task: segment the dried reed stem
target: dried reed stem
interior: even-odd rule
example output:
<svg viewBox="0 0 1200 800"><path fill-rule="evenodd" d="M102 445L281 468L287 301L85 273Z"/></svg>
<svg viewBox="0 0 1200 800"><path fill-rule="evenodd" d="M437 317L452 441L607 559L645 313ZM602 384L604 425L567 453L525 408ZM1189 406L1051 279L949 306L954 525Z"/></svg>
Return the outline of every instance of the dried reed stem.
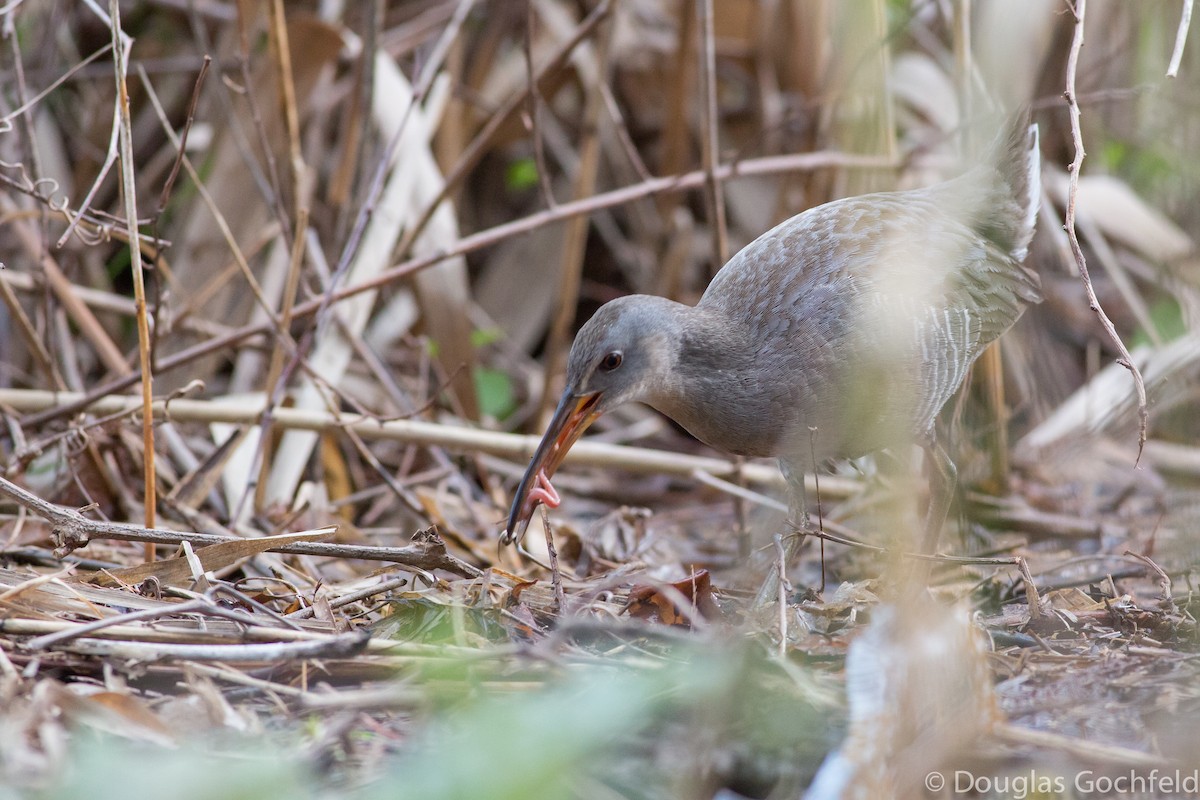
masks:
<svg viewBox="0 0 1200 800"><path fill-rule="evenodd" d="M146 412L142 416L142 431L145 523L148 528L154 528L156 520L156 492L154 422L152 414L148 413L153 403L153 378L150 348L150 333L138 230L135 167L132 139L132 125L126 76L131 40L121 31L119 0L110 0L109 8L116 90L119 133L121 190L124 200L132 282L134 291L142 397L142 405ZM146 542L144 555L146 561L153 561L155 556L154 543Z"/></svg>
<svg viewBox="0 0 1200 800"><path fill-rule="evenodd" d="M702 91L704 96L703 163L706 176L705 189L713 231L714 253L719 263L724 264L730 257L724 195L719 174L719 137L713 0L702 0L697 5L697 12L700 16L701 51L703 60L700 74L702 78Z"/></svg>

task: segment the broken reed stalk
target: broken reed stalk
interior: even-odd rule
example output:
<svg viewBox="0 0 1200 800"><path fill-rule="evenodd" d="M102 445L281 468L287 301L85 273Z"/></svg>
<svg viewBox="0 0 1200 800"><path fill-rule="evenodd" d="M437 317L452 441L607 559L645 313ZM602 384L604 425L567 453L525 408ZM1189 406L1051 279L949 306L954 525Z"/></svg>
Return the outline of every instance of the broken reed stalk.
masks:
<svg viewBox="0 0 1200 800"><path fill-rule="evenodd" d="M144 497L144 515L146 528L154 528L156 520L156 489L153 415L149 413L153 400L153 379L150 355L150 334L138 231L138 223L132 137L132 126L126 77L131 40L121 30L119 0L110 0L109 9L116 91L117 124L119 129L120 165L120 184L124 201L132 281L134 293L143 407L145 411L142 416ZM154 543L146 542L144 556L146 561L153 561L155 556Z"/></svg>
<svg viewBox="0 0 1200 800"><path fill-rule="evenodd" d="M531 458L538 444L537 436L510 434L417 420L380 418L361 414L315 412L283 407L275 410L274 423L279 427L319 431L351 430L366 440L392 440L420 446L436 446L459 452L478 452L523 462ZM726 458L696 456L638 447L583 441L571 448L565 464L617 468L640 474L658 473L689 476L698 469L716 477L740 475L753 484L775 486L782 485L778 469L773 464L747 464L740 467ZM0 405L19 412L68 406L86 408L90 413L105 415L141 408L139 399L114 394L92 401L80 393L57 393L39 390L0 389ZM262 412L262 402L249 402L238 405L199 400L176 399L155 401L152 410L154 416L178 422L222 422L247 425L256 424ZM845 496L857 492L858 482L825 476L820 487L826 495Z"/></svg>

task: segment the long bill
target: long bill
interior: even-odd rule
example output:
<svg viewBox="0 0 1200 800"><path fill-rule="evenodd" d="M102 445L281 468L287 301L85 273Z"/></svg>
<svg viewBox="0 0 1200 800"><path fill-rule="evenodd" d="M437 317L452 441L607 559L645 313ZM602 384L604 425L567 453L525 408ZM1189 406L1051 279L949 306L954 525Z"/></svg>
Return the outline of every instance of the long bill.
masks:
<svg viewBox="0 0 1200 800"><path fill-rule="evenodd" d="M602 394L575 395L568 389L563 395L515 494L505 530L501 536L501 543L510 544L520 541L533 514L539 504L544 504L551 508L558 507L560 497L548 481L562 462L571 446L600 414L596 409Z"/></svg>

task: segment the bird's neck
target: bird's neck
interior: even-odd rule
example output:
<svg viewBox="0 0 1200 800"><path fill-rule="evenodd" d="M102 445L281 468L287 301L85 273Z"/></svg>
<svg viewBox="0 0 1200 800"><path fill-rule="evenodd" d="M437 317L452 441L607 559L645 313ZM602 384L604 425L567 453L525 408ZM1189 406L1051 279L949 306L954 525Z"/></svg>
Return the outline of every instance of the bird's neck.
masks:
<svg viewBox="0 0 1200 800"><path fill-rule="evenodd" d="M738 372L745 369L751 360L755 348L750 340L745 323L728 317L718 310L701 305L696 307L684 306L680 328L680 339L676 357L678 365L682 367L681 374L692 380L736 380Z"/></svg>
<svg viewBox="0 0 1200 800"><path fill-rule="evenodd" d="M747 392L746 370L752 369L755 350L744 325L710 308L673 304L665 309L674 318L672 327L679 333L672 351L673 367L665 373L653 396L647 398L648 404L675 420L700 440L717 448L737 453L746 451L748 432L721 415L713 413L714 409L727 408L746 410L746 402L753 404L755 398Z"/></svg>

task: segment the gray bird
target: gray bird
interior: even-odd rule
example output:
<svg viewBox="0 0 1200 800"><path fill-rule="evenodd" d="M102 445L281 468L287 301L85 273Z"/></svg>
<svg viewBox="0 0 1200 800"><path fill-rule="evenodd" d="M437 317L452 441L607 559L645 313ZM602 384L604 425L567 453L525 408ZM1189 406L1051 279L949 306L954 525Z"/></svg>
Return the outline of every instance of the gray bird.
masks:
<svg viewBox="0 0 1200 800"><path fill-rule="evenodd" d="M1027 304L1041 302L1038 274L1023 265L1034 230L1040 195L1038 131L1023 113L1011 120L980 164L954 180L917 190L870 194L826 203L786 220L739 251L718 273L694 308L659 297L634 295L608 302L581 328L570 352L565 392L516 493L502 542L519 541L538 503L556 506L559 499L549 480L574 442L598 416L628 402L643 402L671 418L704 443L734 455L777 457L790 489L790 521L802 529L804 522L803 475L830 459L857 457L897 443L901 435L924 446L935 467L924 548L933 551L956 481L955 467L933 437L936 415L959 388L970 366L989 344L1015 323Z"/></svg>

